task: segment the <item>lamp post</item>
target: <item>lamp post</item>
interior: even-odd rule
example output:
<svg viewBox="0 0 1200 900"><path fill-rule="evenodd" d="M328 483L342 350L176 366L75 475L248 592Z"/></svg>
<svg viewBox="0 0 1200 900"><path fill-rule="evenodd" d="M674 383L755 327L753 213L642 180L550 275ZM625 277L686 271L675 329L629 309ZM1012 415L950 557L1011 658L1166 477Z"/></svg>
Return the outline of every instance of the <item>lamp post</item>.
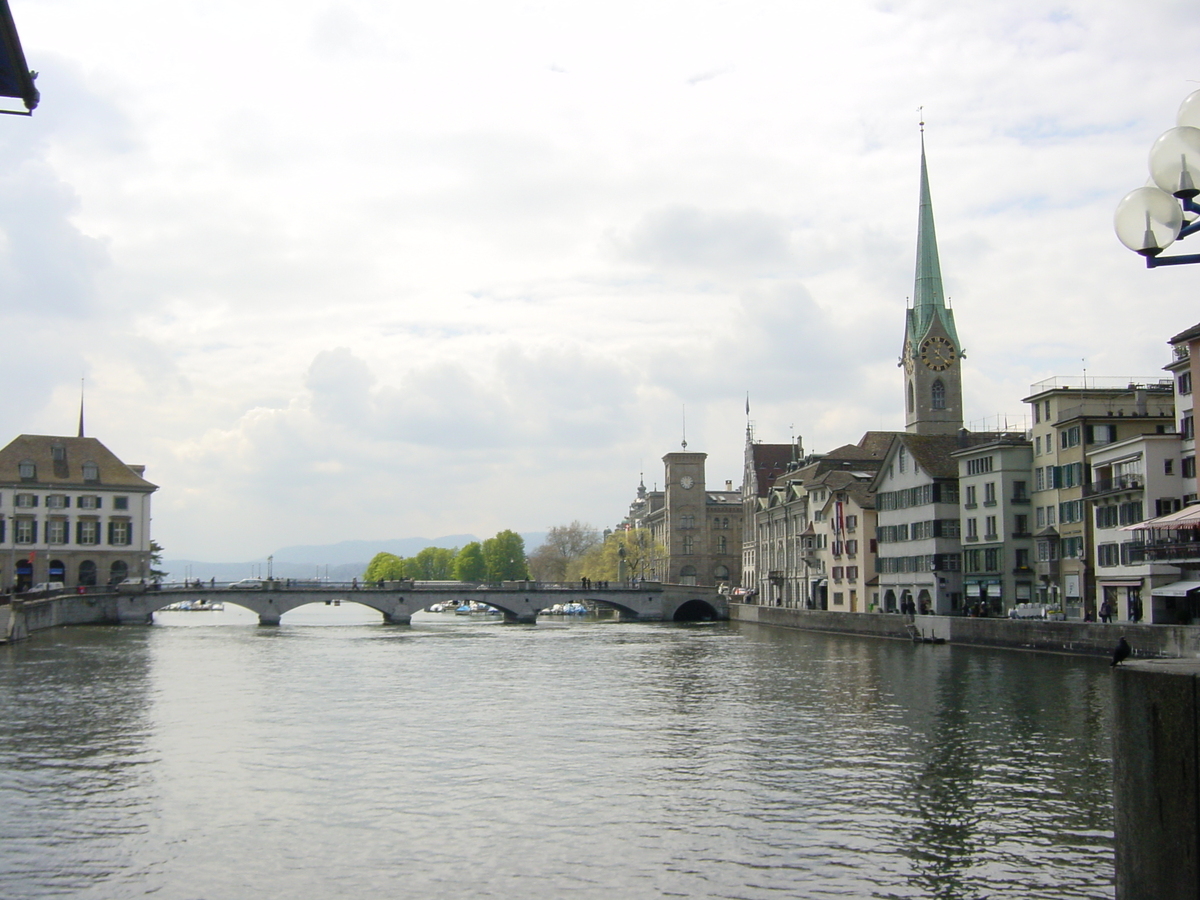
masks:
<svg viewBox="0 0 1200 900"><path fill-rule="evenodd" d="M1114 218L1115 231L1122 243L1145 258L1147 267L1200 263L1200 254L1163 257L1159 255L1174 242L1200 230L1200 207L1194 200L1200 193L1200 125L1200 90L1186 97L1177 113L1177 125L1162 134L1152 146L1149 157L1150 183L1127 194L1118 204Z"/></svg>

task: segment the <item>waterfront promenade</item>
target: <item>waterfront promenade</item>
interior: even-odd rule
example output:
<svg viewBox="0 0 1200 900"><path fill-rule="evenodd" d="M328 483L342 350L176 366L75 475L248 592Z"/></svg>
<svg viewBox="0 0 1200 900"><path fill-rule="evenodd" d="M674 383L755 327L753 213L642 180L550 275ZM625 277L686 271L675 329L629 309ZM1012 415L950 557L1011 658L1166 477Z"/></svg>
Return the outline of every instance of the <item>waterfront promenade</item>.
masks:
<svg viewBox="0 0 1200 900"><path fill-rule="evenodd" d="M730 602L729 617L734 621L810 631L861 635L911 641L914 627L919 636L951 644L1042 651L1080 655L1110 657L1120 637L1125 636L1137 658L1200 658L1200 627L1179 625L1111 624L1032 619L980 618L953 616L910 616L886 613L848 613L746 604Z"/></svg>

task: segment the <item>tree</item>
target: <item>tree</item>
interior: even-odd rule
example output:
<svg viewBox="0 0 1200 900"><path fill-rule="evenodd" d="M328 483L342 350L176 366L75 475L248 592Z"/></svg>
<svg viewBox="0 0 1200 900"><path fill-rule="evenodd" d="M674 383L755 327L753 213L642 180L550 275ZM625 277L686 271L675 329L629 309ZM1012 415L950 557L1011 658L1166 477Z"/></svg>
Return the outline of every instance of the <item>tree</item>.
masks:
<svg viewBox="0 0 1200 900"><path fill-rule="evenodd" d="M455 561L454 576L457 580L465 582L480 582L486 580L486 569L481 544L477 542L470 542L459 551Z"/></svg>
<svg viewBox="0 0 1200 900"><path fill-rule="evenodd" d="M150 557L151 567L148 574L151 579L162 580L166 578L168 573L158 568L162 562L162 557L163 547L156 541L152 539L150 542Z"/></svg>
<svg viewBox="0 0 1200 900"><path fill-rule="evenodd" d="M505 530L483 542L482 551L486 573L486 580L493 582L528 579L523 537L510 530Z"/></svg>
<svg viewBox="0 0 1200 900"><path fill-rule="evenodd" d="M400 580L405 577L405 560L394 554L386 552L380 552L375 555L368 565L363 575L364 581L372 582Z"/></svg>
<svg viewBox="0 0 1200 900"><path fill-rule="evenodd" d="M419 551L416 556L405 559L404 566L406 576L418 580L434 581L451 580L455 558L457 550L432 547L427 547Z"/></svg>
<svg viewBox="0 0 1200 900"><path fill-rule="evenodd" d="M534 578L540 581L561 582L578 579L579 562L588 551L600 544L601 538L598 530L577 520L568 525L552 527L548 532L545 541L529 556L529 564Z"/></svg>
<svg viewBox="0 0 1200 900"><path fill-rule="evenodd" d="M620 579L622 552L624 550L624 578L629 580L647 577L652 559L665 557L665 549L662 544L655 541L649 529L632 529L610 533L603 543L593 548L581 560L580 568L581 574L593 580L615 581Z"/></svg>

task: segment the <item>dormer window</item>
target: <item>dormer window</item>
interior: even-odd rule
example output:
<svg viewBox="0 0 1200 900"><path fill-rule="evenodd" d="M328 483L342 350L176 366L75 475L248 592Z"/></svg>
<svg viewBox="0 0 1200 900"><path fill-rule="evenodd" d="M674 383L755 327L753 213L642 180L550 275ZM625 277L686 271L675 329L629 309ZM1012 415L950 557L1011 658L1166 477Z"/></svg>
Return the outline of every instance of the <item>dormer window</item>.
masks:
<svg viewBox="0 0 1200 900"><path fill-rule="evenodd" d="M83 463L82 472L84 482L91 483L99 481L99 472L97 464L91 461Z"/></svg>
<svg viewBox="0 0 1200 900"><path fill-rule="evenodd" d="M31 460L24 460L19 463L19 477L23 480L29 481L36 480L37 474L36 464Z"/></svg>
<svg viewBox="0 0 1200 900"><path fill-rule="evenodd" d="M66 448L62 445L53 445L51 449L53 462L57 463L66 462Z"/></svg>

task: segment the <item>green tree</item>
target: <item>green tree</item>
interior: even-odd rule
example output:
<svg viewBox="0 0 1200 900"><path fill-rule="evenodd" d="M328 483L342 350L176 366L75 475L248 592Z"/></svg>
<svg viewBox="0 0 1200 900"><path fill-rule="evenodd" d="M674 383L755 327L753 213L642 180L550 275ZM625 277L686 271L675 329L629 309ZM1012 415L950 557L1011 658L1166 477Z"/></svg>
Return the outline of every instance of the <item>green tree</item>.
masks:
<svg viewBox="0 0 1200 900"><path fill-rule="evenodd" d="M363 576L364 581L372 582L398 580L404 578L404 560L394 554L386 552L380 552L375 555L367 566Z"/></svg>
<svg viewBox="0 0 1200 900"><path fill-rule="evenodd" d="M564 582L578 579L580 561L587 552L601 543L601 537L598 529L575 520L569 525L552 527L548 532L545 541L529 556L529 566L534 578L539 581Z"/></svg>
<svg viewBox="0 0 1200 900"><path fill-rule="evenodd" d="M435 581L452 579L454 562L458 550L433 547L427 547L418 552L414 557L407 558L404 562L405 576L418 580Z"/></svg>
<svg viewBox="0 0 1200 900"><path fill-rule="evenodd" d="M161 569L163 547L156 541L152 539L150 542L150 559L151 567L149 570L148 577L158 580L162 580L166 578L168 573Z"/></svg>
<svg viewBox="0 0 1200 900"><path fill-rule="evenodd" d="M485 580L487 574L481 544L477 542L470 542L459 551L455 561L454 576L457 580L465 582L481 582Z"/></svg>
<svg viewBox="0 0 1200 900"><path fill-rule="evenodd" d="M523 537L510 530L504 530L483 542L482 550L486 571L486 579L490 582L527 579L529 577L525 555Z"/></svg>
<svg viewBox="0 0 1200 900"><path fill-rule="evenodd" d="M622 550L624 555L624 576L626 580L641 579L650 576L652 561L665 557L665 547L654 539L649 529L631 529L627 531L617 531L608 535L603 543L591 549L581 560L580 569L581 574L593 580L619 581L621 577Z"/></svg>

